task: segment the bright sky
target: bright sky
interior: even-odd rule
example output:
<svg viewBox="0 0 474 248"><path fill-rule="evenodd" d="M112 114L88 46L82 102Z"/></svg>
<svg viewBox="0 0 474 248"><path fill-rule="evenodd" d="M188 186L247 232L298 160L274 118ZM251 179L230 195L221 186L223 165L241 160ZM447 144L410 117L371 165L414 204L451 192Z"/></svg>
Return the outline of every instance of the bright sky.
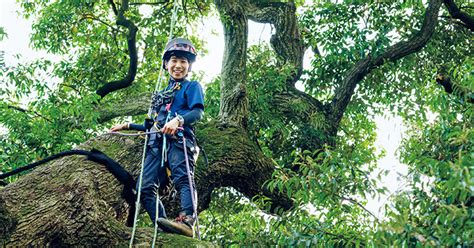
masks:
<svg viewBox="0 0 474 248"><path fill-rule="evenodd" d="M31 32L31 21L21 18L16 12L19 8L15 0L2 0L0 4L1 8L0 26L4 27L9 37L0 42L0 50L5 52L5 62L6 66L13 66L20 62L23 62L43 57L55 60L60 58L42 51L34 51L29 46L29 35ZM386 149L386 156L378 161L379 168L390 171L388 175L382 177L381 185L387 186L391 194L403 187L404 182L399 175L407 175L407 166L400 164L396 156L396 150L399 145L405 130L400 117L391 117L385 118L378 116L375 120L377 124L377 135L376 146L379 150ZM199 27L197 31L201 38L207 42L207 49L209 52L206 56L199 58L193 66L193 71L205 71L205 76L204 81L209 81L214 77L220 73L224 48L224 43L221 24L217 17L212 17ZM263 41L268 43L271 35L271 26L268 24L261 24L249 22L249 46ZM381 196L381 199L370 199L366 207L376 215L383 216L383 212L380 208L386 201L387 196ZM309 64L311 54L308 52L303 64L306 68ZM21 55L20 59L14 58L17 53ZM139 11L148 12L147 8ZM2 81L1 87L5 87ZM1 126L0 133L2 133Z"/></svg>

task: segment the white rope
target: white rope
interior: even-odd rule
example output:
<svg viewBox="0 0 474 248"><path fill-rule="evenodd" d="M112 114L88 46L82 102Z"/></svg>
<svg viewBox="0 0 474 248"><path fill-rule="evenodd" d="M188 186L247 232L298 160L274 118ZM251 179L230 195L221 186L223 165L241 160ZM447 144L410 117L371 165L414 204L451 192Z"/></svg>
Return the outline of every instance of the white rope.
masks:
<svg viewBox="0 0 474 248"><path fill-rule="evenodd" d="M173 38L173 35L174 25L177 19L177 6L178 0L175 0L174 3L172 18L171 24L170 25L170 29L169 33L168 42ZM158 82L155 86L155 92L161 89L162 79L163 70L163 66L160 67Z"/></svg>
<svg viewBox="0 0 474 248"><path fill-rule="evenodd" d="M199 226L199 222L197 208L197 197L195 189L191 175L191 171L190 169L188 156L187 152L186 139L183 132L183 147L185 156L186 164L186 168L188 177L188 181L190 189L192 203L193 211L193 216L195 219L196 223L194 223L196 226L196 233L199 241L200 239L201 241Z"/></svg>
<svg viewBox="0 0 474 248"><path fill-rule="evenodd" d="M159 131L144 132L136 133L130 133L114 132L109 132L105 134L110 134L124 136L139 136L152 134L161 133L161 130L157 130Z"/></svg>
<svg viewBox="0 0 474 248"><path fill-rule="evenodd" d="M139 182L137 198L136 203L136 209L134 217L134 222L129 247L132 248L135 234L136 230L137 221L140 210L140 204L141 190L144 165L145 158L146 148L148 141L148 134L145 137L145 142L143 147L143 151L141 164L141 168ZM173 11L168 40L168 43L172 39L174 26L177 18L177 6L178 0L174 1ZM153 98L153 94L159 90L157 89L161 89L163 69L163 66L160 67L158 82L155 86L155 89L153 93L151 98ZM154 223L155 227L154 236L152 246L154 248L156 240L157 232L157 222ZM150 107L148 111L148 116L151 117L152 107ZM159 196L157 192L157 200L159 200Z"/></svg>

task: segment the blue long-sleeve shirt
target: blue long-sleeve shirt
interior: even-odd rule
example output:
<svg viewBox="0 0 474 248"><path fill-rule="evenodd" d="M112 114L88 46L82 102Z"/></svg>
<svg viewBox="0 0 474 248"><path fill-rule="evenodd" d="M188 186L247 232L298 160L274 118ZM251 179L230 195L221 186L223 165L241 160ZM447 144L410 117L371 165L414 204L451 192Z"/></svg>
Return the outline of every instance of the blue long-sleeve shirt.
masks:
<svg viewBox="0 0 474 248"><path fill-rule="evenodd" d="M203 117L204 109L204 94L201 85L196 81L183 80L181 83L181 88L177 90L173 98L170 110L170 118L168 121L174 118L177 114L182 116L184 120L184 127L185 133L193 134L191 126ZM158 109L154 109L154 112L159 113L155 120L162 126L165 124L168 113L166 110L166 105L161 105ZM141 131L145 131L145 124L142 125L130 123L129 128L131 129ZM173 88L177 82L171 78L169 82L168 87L164 90L168 90Z"/></svg>

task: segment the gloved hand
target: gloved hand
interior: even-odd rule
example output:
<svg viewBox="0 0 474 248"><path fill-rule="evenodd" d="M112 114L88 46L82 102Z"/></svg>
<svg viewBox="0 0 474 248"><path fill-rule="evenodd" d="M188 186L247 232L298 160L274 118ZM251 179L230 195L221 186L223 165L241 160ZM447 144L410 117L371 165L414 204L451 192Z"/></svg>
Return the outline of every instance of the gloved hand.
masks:
<svg viewBox="0 0 474 248"><path fill-rule="evenodd" d="M179 121L176 117L172 119L172 120L165 124L163 128L161 129L162 133L167 134L175 135L177 131L179 126L180 126L180 122Z"/></svg>
<svg viewBox="0 0 474 248"><path fill-rule="evenodd" d="M112 132L116 132L122 130L128 130L129 128L129 123L125 123L121 124L118 124L114 126L109 130Z"/></svg>

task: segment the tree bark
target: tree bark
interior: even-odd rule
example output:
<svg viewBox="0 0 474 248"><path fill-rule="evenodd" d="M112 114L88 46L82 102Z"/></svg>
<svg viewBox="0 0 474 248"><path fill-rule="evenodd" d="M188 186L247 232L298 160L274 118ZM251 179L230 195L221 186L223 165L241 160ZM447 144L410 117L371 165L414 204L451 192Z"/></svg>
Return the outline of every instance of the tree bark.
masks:
<svg viewBox="0 0 474 248"><path fill-rule="evenodd" d="M69 156L54 161L36 169L0 190L0 241L3 246L21 247L30 246L81 246L108 247L127 246L130 238L131 228L125 226L129 207L121 196L123 187L103 166L87 160L82 156ZM129 171L137 176L141 159L141 139L130 139L108 135L104 135L83 144L78 148L83 149L98 148L120 163ZM160 233L157 244L167 246L205 246L212 247L212 244L180 236ZM134 244L138 246L149 246L152 241L153 232L152 228L139 228Z"/></svg>
<svg viewBox="0 0 474 248"><path fill-rule="evenodd" d="M248 22L245 10L240 1L232 0L216 0L215 2L220 14L221 19L224 29L225 46L221 74L221 89L220 112L219 114L221 122L225 123L231 126L241 127L246 128L248 119L248 103L246 83L246 70Z"/></svg>
<svg viewBox="0 0 474 248"><path fill-rule="evenodd" d="M270 40L272 47L277 55L278 67L287 67L292 69L286 77L286 88L282 91L275 91L273 100L271 105L275 111L279 114L286 124L299 127L299 133L293 141L293 145L303 150L312 150L321 148L324 144L334 145L334 138L336 134L337 126L333 123L328 110L321 102L305 92L299 90L295 87L295 83L300 79L303 69L303 59L306 48L297 24L296 9L295 4L291 1L286 3L280 2L258 2L247 5L249 18L257 22L274 24L276 30ZM272 150L275 154L279 154L287 148L278 146L280 144L272 144Z"/></svg>
<svg viewBox="0 0 474 248"><path fill-rule="evenodd" d="M122 197L123 186L101 165L87 160L82 156L70 156L56 160L36 169L0 190L0 226L1 242L8 246L41 246L45 245L58 246L126 246L130 238L130 228L125 226L130 207ZM278 206L287 209L291 207L291 201L280 193L270 192L262 187L265 181L271 178L274 166L271 160L263 156L244 130L239 128L222 128L218 123L206 123L198 134L210 160L208 167L200 160L196 169L196 186L198 193L199 211L207 209L213 189L221 187L233 187L250 198L262 193L273 199L274 207ZM97 148L119 163L136 178L139 174L143 138L125 138L120 136L102 135L79 146L78 149L88 150ZM183 237L160 234L158 241L161 245L178 244L212 246L208 243L202 243ZM175 216L179 210L178 199L174 199L168 195L162 195L169 216ZM149 244L152 239L152 228L139 229L136 244ZM141 218L149 218L144 214Z"/></svg>
<svg viewBox="0 0 474 248"><path fill-rule="evenodd" d="M467 13L463 11L462 12L456 4L455 4L454 0L444 0L444 3L449 12L452 17L453 18L458 19L464 23L467 28L474 32L474 18Z"/></svg>
<svg viewBox="0 0 474 248"><path fill-rule="evenodd" d="M438 21L438 14L442 1L440 0L431 0L425 12L421 29L417 32L407 41L401 41L390 47L382 54L376 57L370 55L356 63L352 68L347 71L342 82L335 91L335 94L330 105L332 118L335 123L339 123L351 98L358 83L368 74L374 69L388 62L393 62L406 56L414 53L422 49L428 42L433 34Z"/></svg>

